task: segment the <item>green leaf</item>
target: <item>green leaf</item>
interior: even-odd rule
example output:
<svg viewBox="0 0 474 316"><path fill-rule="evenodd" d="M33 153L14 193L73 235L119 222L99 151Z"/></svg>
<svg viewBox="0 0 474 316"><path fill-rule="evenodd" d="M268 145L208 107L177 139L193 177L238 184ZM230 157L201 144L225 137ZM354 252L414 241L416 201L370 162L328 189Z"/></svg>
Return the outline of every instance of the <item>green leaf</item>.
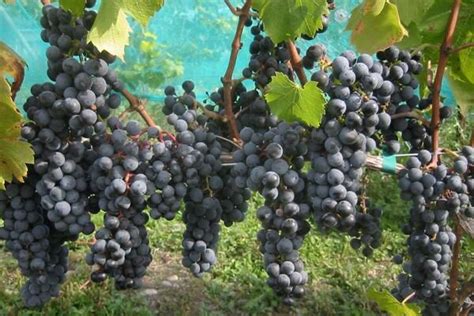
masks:
<svg viewBox="0 0 474 316"><path fill-rule="evenodd" d="M162 8L165 0L120 0L122 9L125 11L137 20L142 26L146 26L153 15Z"/></svg>
<svg viewBox="0 0 474 316"><path fill-rule="evenodd" d="M261 10L263 7L268 1L266 0L253 0L252 3L252 7L254 10L261 11Z"/></svg>
<svg viewBox="0 0 474 316"><path fill-rule="evenodd" d="M401 21L406 27L412 23L418 24L423 22L423 18L425 14L428 10L433 4L435 0L391 0L391 2L397 6L399 13Z"/></svg>
<svg viewBox="0 0 474 316"><path fill-rule="evenodd" d="M372 288L369 290L367 295L369 299L374 300L378 305L381 310L387 312L391 316L414 316L421 315L421 308L415 304L407 304L400 302L387 291L386 290L379 292Z"/></svg>
<svg viewBox="0 0 474 316"><path fill-rule="evenodd" d="M85 6L85 0L59 0L59 3L62 8L69 11L75 16L81 16L83 13Z"/></svg>
<svg viewBox="0 0 474 316"><path fill-rule="evenodd" d="M265 27L265 30L275 44L289 39L293 39L303 34L314 35L318 29L323 28L322 19L322 13L328 13L327 2L323 0L286 0L282 1L266 0L262 0L253 5L257 9Z"/></svg>
<svg viewBox="0 0 474 316"><path fill-rule="evenodd" d="M397 43L397 46L404 49L412 49L416 47L420 47L424 42L422 35L418 26L419 25L412 22L413 23L409 24L406 28L408 33L408 35L404 37L401 41Z"/></svg>
<svg viewBox="0 0 474 316"><path fill-rule="evenodd" d="M92 42L97 47L99 51L105 50L123 60L124 56L125 47L129 42L129 34L131 30L124 11L122 9L118 1L112 1L103 1L102 2L93 26L88 35L88 41Z"/></svg>
<svg viewBox="0 0 474 316"><path fill-rule="evenodd" d="M379 15L374 15L369 12L367 14L364 10L367 0L352 11L352 14L347 26L346 29L352 31L351 38L352 43L355 45L358 51L368 53L373 53L386 48L401 40L404 36L409 35L401 23L398 12L397 7L391 3L387 1ZM374 31L378 34L374 37Z"/></svg>
<svg viewBox="0 0 474 316"><path fill-rule="evenodd" d="M466 78L467 79L472 83L474 83L474 47L470 47L459 51L459 57L461 69ZM474 41L474 33L470 31L464 36L464 40L466 43Z"/></svg>
<svg viewBox="0 0 474 316"><path fill-rule="evenodd" d="M314 127L318 127L324 114L326 101L322 90L318 88L315 82L310 81L302 88L289 79L287 76L278 72L269 85L265 97L273 113L280 118L288 122L303 122L308 125Z"/></svg>
<svg viewBox="0 0 474 316"><path fill-rule="evenodd" d="M453 69L450 69L447 76L449 85L461 112L466 117L474 107L474 94L471 92L474 91L474 84L466 80L462 80L462 75L454 73Z"/></svg>

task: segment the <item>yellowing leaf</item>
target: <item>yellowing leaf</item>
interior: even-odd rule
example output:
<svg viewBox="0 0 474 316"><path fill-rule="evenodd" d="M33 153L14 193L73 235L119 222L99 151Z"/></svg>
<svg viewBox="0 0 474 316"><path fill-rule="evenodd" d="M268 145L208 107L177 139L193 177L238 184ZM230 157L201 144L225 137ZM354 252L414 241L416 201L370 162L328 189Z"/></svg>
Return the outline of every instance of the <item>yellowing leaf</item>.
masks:
<svg viewBox="0 0 474 316"><path fill-rule="evenodd" d="M2 102L0 102L0 189L4 189L4 182L11 182L15 178L19 181L23 181L23 177L27 176L27 168L26 164L30 164L34 162L34 153L29 143L20 140L21 115L14 109Z"/></svg>
<svg viewBox="0 0 474 316"><path fill-rule="evenodd" d="M88 41L92 42L97 47L99 51L105 50L123 60L124 58L125 47L129 42L129 34L131 30L125 14L118 2L109 0L110 1L102 1L99 11L92 28L88 35Z"/></svg>
<svg viewBox="0 0 474 316"><path fill-rule="evenodd" d="M14 176L18 181L22 182L27 173L27 168L26 164L30 164L34 163L34 153L29 144L26 142L18 140L5 140L0 138L0 189L5 190L4 182L12 182Z"/></svg>
<svg viewBox="0 0 474 316"><path fill-rule="evenodd" d="M4 43L0 41L0 77L4 78L6 74L11 75L14 79L14 80L11 86L11 91L12 99L14 99L17 91L18 91L23 81L24 77L24 68L26 64L24 60L9 47Z"/></svg>
<svg viewBox="0 0 474 316"><path fill-rule="evenodd" d="M81 16L83 13L85 6L85 1L83 0L59 0L59 3L62 8L66 10L71 12L74 16Z"/></svg>
<svg viewBox="0 0 474 316"><path fill-rule="evenodd" d="M363 8L364 14L368 14L377 15L381 13L383 9L386 2L386 0L367 0L364 2L364 6Z"/></svg>
<svg viewBox="0 0 474 316"><path fill-rule="evenodd" d="M326 101L322 90L318 88L316 83L312 81L309 82L302 88L289 79L287 76L280 73L276 73L268 87L268 90L265 94L265 98L273 113L282 119L288 122L302 122L310 126L315 127L319 126L324 113Z"/></svg>
<svg viewBox="0 0 474 316"><path fill-rule="evenodd" d="M100 51L105 50L123 60L124 58L125 46L129 45L129 34L131 30L130 26L127 20L126 12L136 19L141 25L145 26L149 20L164 4L164 0L145 0L141 1L135 0L108 0L102 2L93 26L88 36L88 41L92 42Z"/></svg>
<svg viewBox="0 0 474 316"><path fill-rule="evenodd" d="M355 45L358 51L366 53L373 53L386 48L400 41L404 36L409 35L401 23L400 20L397 8L394 4L387 2L385 4L382 11L377 15L363 12L366 1L354 9L346 29L352 31L351 38L352 43Z"/></svg>
<svg viewBox="0 0 474 316"><path fill-rule="evenodd" d="M12 97L19 89L23 80L25 62L15 52L2 42L0 42L0 189L5 190L5 182L10 182L15 178L19 181L23 181L23 177L27 175L27 163L33 163L34 159L34 154L29 143L20 140L20 134L22 117L17 109ZM5 77L10 74L14 79L14 83L10 86Z"/></svg>
<svg viewBox="0 0 474 316"><path fill-rule="evenodd" d="M391 316L416 316L421 315L421 308L414 304L407 304L400 302L387 291L386 290L379 292L373 289L369 289L368 294L368 298L375 301L378 305L381 310L387 312Z"/></svg>
<svg viewBox="0 0 474 316"><path fill-rule="evenodd" d="M149 20L164 4L164 0L121 0L121 8L128 13L138 21L142 26L146 26L148 24Z"/></svg>

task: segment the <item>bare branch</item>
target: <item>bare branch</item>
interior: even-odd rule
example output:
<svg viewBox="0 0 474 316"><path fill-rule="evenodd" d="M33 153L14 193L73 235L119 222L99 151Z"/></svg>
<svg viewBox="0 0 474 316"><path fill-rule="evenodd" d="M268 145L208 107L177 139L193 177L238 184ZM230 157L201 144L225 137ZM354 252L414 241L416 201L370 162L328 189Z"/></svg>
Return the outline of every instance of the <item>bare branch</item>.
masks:
<svg viewBox="0 0 474 316"><path fill-rule="evenodd" d="M238 131L237 124L234 115L232 105L232 98L233 82L232 78L235 67L238 54L241 47L241 40L244 27L247 20L249 16L252 0L246 0L246 1L242 9L239 10L239 21L236 30L234 38L232 44L232 48L227 69L224 76L222 80L224 88L224 101L225 113L229 124L230 134L232 139L237 142L240 142L240 137Z"/></svg>
<svg viewBox="0 0 474 316"><path fill-rule="evenodd" d="M449 55L450 49L452 45L454 34L458 20L459 13L461 5L461 0L454 0L452 6L448 23L446 27L445 36L442 44L440 48L440 54L434 81L433 90L432 113L431 127L432 131L433 154L433 159L430 166L437 166L438 161L439 139L439 134L441 121L440 116L440 107L441 101L440 97L442 82Z"/></svg>
<svg viewBox="0 0 474 316"><path fill-rule="evenodd" d="M469 48L474 47L474 42L470 42L461 45L455 48L451 48L449 49L449 53L452 54L457 53L462 50L465 49Z"/></svg>

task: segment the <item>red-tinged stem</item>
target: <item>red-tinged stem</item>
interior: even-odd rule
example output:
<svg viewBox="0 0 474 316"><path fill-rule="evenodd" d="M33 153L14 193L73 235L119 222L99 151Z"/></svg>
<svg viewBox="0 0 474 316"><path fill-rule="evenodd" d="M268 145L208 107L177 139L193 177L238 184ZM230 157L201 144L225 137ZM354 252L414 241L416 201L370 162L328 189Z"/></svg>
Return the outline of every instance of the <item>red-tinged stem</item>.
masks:
<svg viewBox="0 0 474 316"><path fill-rule="evenodd" d="M41 2L43 5L47 5L51 4L51 1L49 0L41 0Z"/></svg>
<svg viewBox="0 0 474 316"><path fill-rule="evenodd" d="M232 78L235 67L238 54L241 47L241 39L245 23L248 19L251 6L253 0L246 0L245 4L239 11L239 19L232 45L231 53L227 69L224 76L222 80L224 88L224 102L225 114L227 118L229 126L230 131L230 135L233 141L240 142L240 138L236 122L233 111L232 102L233 82Z"/></svg>
<svg viewBox="0 0 474 316"><path fill-rule="evenodd" d="M469 48L474 47L474 42L468 42L470 43L466 43L459 46L455 48L452 48L450 51L451 55L453 53L457 53L462 50L465 49Z"/></svg>
<svg viewBox="0 0 474 316"><path fill-rule="evenodd" d="M153 127L158 127L155 123L153 119L145 109L143 101L129 92L127 89L123 89L119 91L121 92L121 94L126 98L130 105L130 108L135 111L139 113L140 117L141 116L148 126Z"/></svg>
<svg viewBox="0 0 474 316"><path fill-rule="evenodd" d="M453 0L450 16L446 28L445 36L442 44L440 48L440 54L434 81L433 90L432 115L431 126L432 132L433 152L434 154L431 166L435 166L438 164L439 136L441 122L440 115L440 107L441 101L440 96L443 77L447 63L458 19L461 4L461 0Z"/></svg>
<svg viewBox="0 0 474 316"><path fill-rule="evenodd" d="M298 52L296 47L293 42L293 41L289 40L288 42L287 40L287 46L289 50L290 55L290 59L291 65L297 76L301 84L302 85L306 84L307 80L307 78L302 65L301 57Z"/></svg>

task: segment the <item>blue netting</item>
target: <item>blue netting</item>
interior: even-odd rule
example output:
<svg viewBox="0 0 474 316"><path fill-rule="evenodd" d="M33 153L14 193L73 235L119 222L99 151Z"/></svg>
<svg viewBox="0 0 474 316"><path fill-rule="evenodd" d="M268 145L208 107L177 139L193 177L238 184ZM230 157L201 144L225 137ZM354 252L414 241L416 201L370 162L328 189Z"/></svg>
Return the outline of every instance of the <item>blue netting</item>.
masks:
<svg viewBox="0 0 474 316"><path fill-rule="evenodd" d="M227 66L230 50L230 45L235 29L237 18L231 14L221 0L174 0L167 1L165 7L152 19L148 30L157 34L157 40L173 58L179 59L183 63L184 71L182 75L174 78L165 84L179 85L184 79L192 79L196 84L196 92L200 98L204 98L207 92L212 91L219 86L220 80ZM40 38L40 32L39 17L41 13L41 7L38 1L26 0L17 0L15 5L0 5L0 40L9 45L26 60L28 67L23 88L18 97L18 104L22 104L28 95L28 89L33 83L47 81L45 50L47 46ZM349 33L344 31L349 13L360 1L356 0L337 0L337 9L331 12L330 26L327 32L318 36L316 41L325 43L328 49L329 54L332 58L344 50L352 48L349 42ZM252 36L246 31L244 38L244 47L239 56L236 69L236 78L249 60L248 46ZM162 99L160 91L163 87L157 87L161 89L137 89L136 94L158 101ZM447 105L452 103L451 94L445 86L443 92L448 97ZM133 57L137 50L130 46L125 53ZM305 41L299 43L303 49L309 44Z"/></svg>

